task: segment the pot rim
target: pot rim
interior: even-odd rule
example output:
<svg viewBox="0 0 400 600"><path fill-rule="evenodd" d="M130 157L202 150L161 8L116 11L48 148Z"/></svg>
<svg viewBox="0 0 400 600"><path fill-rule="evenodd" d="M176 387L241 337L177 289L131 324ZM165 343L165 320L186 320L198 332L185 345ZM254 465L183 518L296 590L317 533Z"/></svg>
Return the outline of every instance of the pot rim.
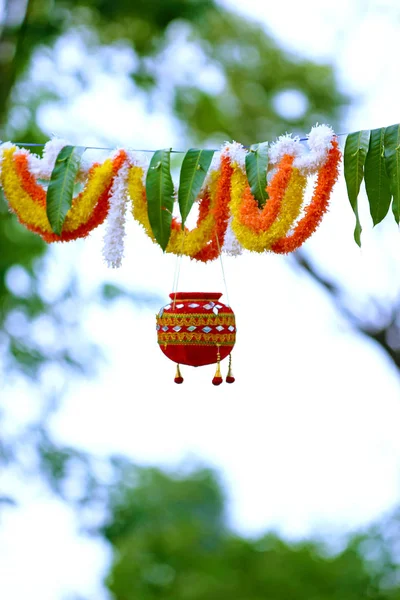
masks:
<svg viewBox="0 0 400 600"><path fill-rule="evenodd" d="M168 295L172 301L181 300L179 301L186 300L210 300L214 301L215 300L219 300L223 294L219 292L173 292Z"/></svg>

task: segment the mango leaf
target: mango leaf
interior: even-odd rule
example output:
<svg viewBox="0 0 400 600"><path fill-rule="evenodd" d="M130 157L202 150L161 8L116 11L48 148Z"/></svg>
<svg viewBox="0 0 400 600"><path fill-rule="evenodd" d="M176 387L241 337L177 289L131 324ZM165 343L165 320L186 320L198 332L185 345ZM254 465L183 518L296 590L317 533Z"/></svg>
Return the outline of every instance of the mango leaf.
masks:
<svg viewBox="0 0 400 600"><path fill-rule="evenodd" d="M61 149L57 157L51 176L47 191L46 200L46 206L47 216L53 232L58 235L61 235L65 217L71 207L74 193L75 180L85 148L67 145Z"/></svg>
<svg viewBox="0 0 400 600"><path fill-rule="evenodd" d="M264 206L269 197L266 190L267 184L268 152L268 142L251 145L250 148L250 152L246 154L245 163L247 178L253 195L257 201L260 208Z"/></svg>
<svg viewBox="0 0 400 600"><path fill-rule="evenodd" d="M392 208L395 219L398 225L400 220L400 125L396 124L386 128L384 141L385 151L385 159L386 171L390 181L390 188L393 199L393 203Z"/></svg>
<svg viewBox="0 0 400 600"><path fill-rule="evenodd" d="M370 130L363 130L358 132L352 133L347 136L344 151L344 174L346 182L348 197L352 208L356 218L356 225L354 233L354 238L357 244L361 247L361 233L362 229L359 218L358 211L358 196L361 184L364 174L364 166L369 145L370 134Z"/></svg>
<svg viewBox="0 0 400 600"><path fill-rule="evenodd" d="M181 167L178 199L183 230L186 219L189 214L194 202L200 191L206 176L209 167L214 154L214 150L209 150L189 149L185 156Z"/></svg>
<svg viewBox="0 0 400 600"><path fill-rule="evenodd" d="M384 219L388 212L391 200L390 181L387 175L385 167L384 144L385 132L385 128L371 130L369 149L365 161L365 185L370 207L370 213L375 226Z"/></svg>
<svg viewBox="0 0 400 600"><path fill-rule="evenodd" d="M164 251L167 247L171 231L172 214L174 199L174 188L170 170L170 150L158 150L153 154L147 174L146 181L146 193L147 197L149 222L156 240Z"/></svg>

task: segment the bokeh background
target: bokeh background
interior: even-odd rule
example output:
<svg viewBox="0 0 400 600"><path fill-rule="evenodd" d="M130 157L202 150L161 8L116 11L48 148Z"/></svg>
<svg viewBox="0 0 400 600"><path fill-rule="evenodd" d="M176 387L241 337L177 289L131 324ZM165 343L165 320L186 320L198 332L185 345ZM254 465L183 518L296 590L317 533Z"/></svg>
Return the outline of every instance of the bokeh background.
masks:
<svg viewBox="0 0 400 600"><path fill-rule="evenodd" d="M86 240L47 248L38 237L23 230L0 202L0 596L9 600L126 600L166 598L177 600L301 600L400 599L400 279L399 232L393 220L373 228L362 194L363 249L353 243L354 222L342 177L335 190L330 211L316 235L293 257L247 255L224 258L225 286L220 261L205 266L163 255L133 221L129 221L125 262L119 271L108 271L101 259L102 229ZM398 45L400 10L395 0L283 3L229 0L0 0L0 140L44 143L52 134L81 145L146 149L212 147L232 138L245 144L272 139L287 131L303 135L317 122L328 122L340 133L399 123ZM236 384L212 387L213 368L185 369L183 386L173 385L174 368L156 347L154 312L167 301L178 268L180 289L223 291L236 312L239 332L233 359Z"/></svg>

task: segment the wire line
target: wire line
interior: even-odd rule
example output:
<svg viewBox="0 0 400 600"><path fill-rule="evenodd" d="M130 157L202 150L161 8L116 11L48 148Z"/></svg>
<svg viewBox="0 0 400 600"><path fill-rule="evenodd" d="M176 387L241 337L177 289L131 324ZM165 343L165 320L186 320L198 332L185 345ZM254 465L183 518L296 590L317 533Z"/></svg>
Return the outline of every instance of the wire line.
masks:
<svg viewBox="0 0 400 600"><path fill-rule="evenodd" d="M40 148L46 145L42 143L18 142L13 142L13 144L17 146L34 147L38 147ZM116 148L106 147L99 147L91 146L75 145L80 148L84 148L87 150L105 150L110 151ZM135 149L128 147L125 149L135 152L153 153L157 151L152 149ZM170 153L185 154L188 150L175 150L170 147ZM335 135L338 137L349 135L348 133L340 133ZM307 141L308 137L302 137L298 139L302 142ZM216 152L220 150L220 148L216 149L208 149ZM248 148L251 146L244 146L244 148ZM0 139L0 144L4 143Z"/></svg>

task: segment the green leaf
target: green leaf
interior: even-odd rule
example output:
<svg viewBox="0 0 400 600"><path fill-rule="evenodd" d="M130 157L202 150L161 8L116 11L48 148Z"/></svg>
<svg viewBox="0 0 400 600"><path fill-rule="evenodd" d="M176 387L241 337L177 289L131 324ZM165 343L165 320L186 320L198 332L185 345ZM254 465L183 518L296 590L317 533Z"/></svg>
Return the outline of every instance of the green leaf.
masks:
<svg viewBox="0 0 400 600"><path fill-rule="evenodd" d="M370 130L363 130L358 132L352 133L347 136L344 152L344 174L346 182L348 197L352 208L356 218L356 225L354 233L354 238L357 244L361 247L361 234L362 228L359 220L358 209L358 196L361 184L364 174L364 166L369 145L370 134Z"/></svg>
<svg viewBox="0 0 400 600"><path fill-rule="evenodd" d="M146 179L146 191L148 207L148 215L151 227L156 240L164 251L167 247L171 231L172 214L174 199L174 188L170 170L170 150L158 150L154 154L151 160Z"/></svg>
<svg viewBox="0 0 400 600"><path fill-rule="evenodd" d="M385 160L386 170L390 183L390 188L393 199L393 204L392 208L395 219L398 225L400 220L400 125L396 124L386 128L384 141L385 151Z"/></svg>
<svg viewBox="0 0 400 600"><path fill-rule="evenodd" d="M47 216L53 232L58 235L61 235L65 217L71 207L73 199L75 180L85 148L68 145L62 148L57 157L47 191L46 202L46 206Z"/></svg>
<svg viewBox="0 0 400 600"><path fill-rule="evenodd" d="M388 212L391 200L390 181L387 175L385 167L384 146L385 128L371 130L369 149L365 161L365 185L370 207L370 213L375 226L384 219Z"/></svg>
<svg viewBox="0 0 400 600"><path fill-rule="evenodd" d="M207 150L189 149L185 156L181 167L178 197L180 211L182 224L182 228L197 196L198 196L204 181L215 150Z"/></svg>
<svg viewBox="0 0 400 600"><path fill-rule="evenodd" d="M250 146L250 151L246 156L245 163L247 178L253 195L256 199L260 208L264 206L269 197L266 190L267 184L268 152L268 143L264 142Z"/></svg>

